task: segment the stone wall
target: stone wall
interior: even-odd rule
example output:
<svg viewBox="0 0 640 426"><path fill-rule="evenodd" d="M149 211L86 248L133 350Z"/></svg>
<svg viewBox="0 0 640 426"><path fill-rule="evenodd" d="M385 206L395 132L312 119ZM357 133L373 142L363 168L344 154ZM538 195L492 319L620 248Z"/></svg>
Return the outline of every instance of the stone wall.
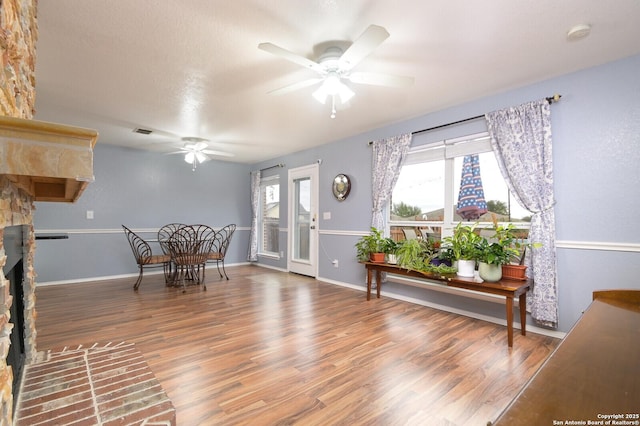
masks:
<svg viewBox="0 0 640 426"><path fill-rule="evenodd" d="M37 0L0 0L0 49L3 70L0 74L0 111L2 115L29 119L33 118L35 101L35 68L37 32ZM35 238L32 220L34 206L32 197L16 187L6 177L0 176L0 267L6 263L6 256L3 245L4 227L18 225L27 225L28 231L24 237L25 252L24 267L24 279L25 333L27 362L34 360L36 355L35 306L35 273L33 267L33 259L35 248ZM11 303L8 281L0 273L0 425L13 425L13 404L12 387L13 373L6 363L12 325L8 323Z"/></svg>

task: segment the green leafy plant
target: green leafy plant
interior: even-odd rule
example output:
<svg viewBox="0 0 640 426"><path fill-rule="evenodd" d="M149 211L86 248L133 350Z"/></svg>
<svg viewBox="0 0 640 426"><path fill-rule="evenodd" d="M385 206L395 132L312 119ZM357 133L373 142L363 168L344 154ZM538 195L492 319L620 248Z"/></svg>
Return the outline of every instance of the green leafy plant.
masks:
<svg viewBox="0 0 640 426"><path fill-rule="evenodd" d="M512 247L502 245L500 242L494 242L490 243L487 239L483 238L476 244L476 259L480 262L496 265L508 264L514 256L518 256L519 252L518 250Z"/></svg>
<svg viewBox="0 0 640 426"><path fill-rule="evenodd" d="M425 261L425 248L421 241L414 239L409 239L401 242L396 252L398 265L406 269L420 270Z"/></svg>
<svg viewBox="0 0 640 426"><path fill-rule="evenodd" d="M400 244L391 238L389 237L385 237L381 242L381 247L382 251L386 254L396 254L397 249L398 249Z"/></svg>
<svg viewBox="0 0 640 426"><path fill-rule="evenodd" d="M358 261L369 261L371 253L383 253L383 240L386 238L382 236L382 232L375 227L371 227L371 230L369 235L362 236L355 245L357 252L357 257Z"/></svg>
<svg viewBox="0 0 640 426"><path fill-rule="evenodd" d="M474 231L477 224L471 225L464 225L461 221L454 229L453 234L444 238L443 237L444 247L451 252L449 253L453 260L474 260L477 255L477 249L476 245L483 239Z"/></svg>
<svg viewBox="0 0 640 426"><path fill-rule="evenodd" d="M538 248L543 245L540 243L525 243L518 235L518 229L511 223L504 225L499 225L494 215L493 221L495 232L493 236L489 238L495 242L491 245L495 244L499 245L508 255L508 260L501 263L502 264L513 263L522 264L524 259L524 254L527 248ZM497 247L494 252L497 253Z"/></svg>
<svg viewBox="0 0 640 426"><path fill-rule="evenodd" d="M435 274L440 276L445 275L456 273L456 268L444 264L438 265L431 264L431 260L438 255L439 242L422 241L415 239L410 239L401 242L396 252L398 265L404 269L418 271L427 274Z"/></svg>

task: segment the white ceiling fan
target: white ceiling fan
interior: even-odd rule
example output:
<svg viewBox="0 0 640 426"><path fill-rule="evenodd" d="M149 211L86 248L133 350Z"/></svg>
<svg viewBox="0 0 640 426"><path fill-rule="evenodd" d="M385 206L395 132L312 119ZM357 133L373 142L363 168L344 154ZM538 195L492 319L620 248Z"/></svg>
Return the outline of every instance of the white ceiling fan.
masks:
<svg viewBox="0 0 640 426"><path fill-rule="evenodd" d="M206 139L191 137L185 137L181 139L184 143L183 147L179 148L179 151L172 152L169 154L184 154L184 161L192 165L192 169L194 172L198 164L211 160L211 156L233 157L234 154L222 151L213 150L207 149L209 146Z"/></svg>
<svg viewBox="0 0 640 426"><path fill-rule="evenodd" d="M343 79L358 84L398 87L408 87L414 83L413 77L409 77L367 72L358 72L352 71L360 62L385 40L390 36L385 28L375 25L371 25L345 50L337 46L329 46L316 62L287 50L271 43L260 43L258 48L274 55L281 57L318 73L319 77L306 80L268 92L274 94L283 94L322 82L321 86L313 93L314 98L324 104L329 97L332 102L332 111L331 118L335 118L335 111L336 96L344 105L355 93L344 83Z"/></svg>

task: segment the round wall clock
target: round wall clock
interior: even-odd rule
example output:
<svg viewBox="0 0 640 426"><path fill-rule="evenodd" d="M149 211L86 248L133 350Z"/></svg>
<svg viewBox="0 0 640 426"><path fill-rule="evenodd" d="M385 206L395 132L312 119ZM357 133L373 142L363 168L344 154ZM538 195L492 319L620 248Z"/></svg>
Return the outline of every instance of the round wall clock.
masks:
<svg viewBox="0 0 640 426"><path fill-rule="evenodd" d="M334 179L332 184L332 188L333 194L338 201L342 201L346 199L350 191L351 185L350 180L348 176L344 174L338 174Z"/></svg>

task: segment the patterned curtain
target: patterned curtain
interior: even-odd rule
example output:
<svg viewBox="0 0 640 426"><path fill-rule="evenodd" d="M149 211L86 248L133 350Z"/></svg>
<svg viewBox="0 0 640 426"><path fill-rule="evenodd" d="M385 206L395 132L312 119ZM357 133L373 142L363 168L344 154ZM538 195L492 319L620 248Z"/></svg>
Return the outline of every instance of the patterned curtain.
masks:
<svg viewBox="0 0 640 426"><path fill-rule="evenodd" d="M408 152L412 138L412 134L405 134L373 142L372 177L372 194L373 208L372 227L383 230L386 222L383 213L383 209L390 198L395 184L399 175L401 166Z"/></svg>
<svg viewBox="0 0 640 426"><path fill-rule="evenodd" d="M492 146L500 169L510 191L520 204L533 213L529 236L529 242L541 243L542 247L530 250L529 270L534 281L532 296L527 298L527 308L536 322L546 326L557 327L558 319L558 303L557 270L555 243L555 225L551 127L549 102L545 99L485 114Z"/></svg>
<svg viewBox="0 0 640 426"><path fill-rule="evenodd" d="M249 248L247 260L251 262L254 262L258 260L258 220L260 196L260 187L261 173L258 169L258 171L251 172L250 179L252 218L251 224Z"/></svg>

